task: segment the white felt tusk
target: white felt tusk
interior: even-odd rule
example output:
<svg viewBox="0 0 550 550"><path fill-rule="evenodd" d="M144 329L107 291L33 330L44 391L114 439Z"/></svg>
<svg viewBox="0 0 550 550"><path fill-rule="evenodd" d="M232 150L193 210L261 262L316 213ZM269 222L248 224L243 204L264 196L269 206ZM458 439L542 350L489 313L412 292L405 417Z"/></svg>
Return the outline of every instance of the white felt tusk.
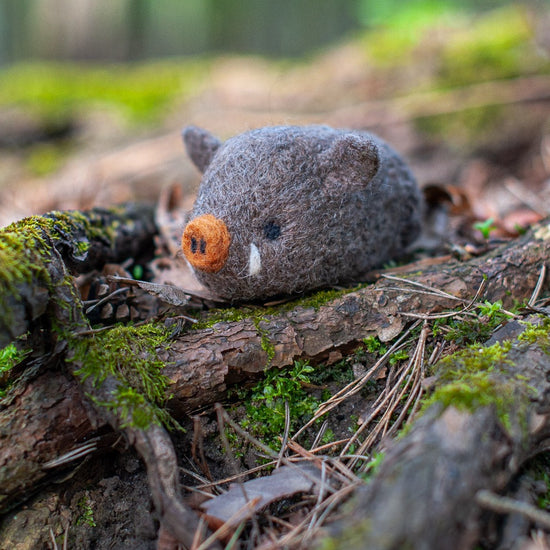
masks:
<svg viewBox="0 0 550 550"><path fill-rule="evenodd" d="M260 253L258 249L255 244L251 243L250 245L249 266L249 276L253 276L259 273L261 269L261 258Z"/></svg>

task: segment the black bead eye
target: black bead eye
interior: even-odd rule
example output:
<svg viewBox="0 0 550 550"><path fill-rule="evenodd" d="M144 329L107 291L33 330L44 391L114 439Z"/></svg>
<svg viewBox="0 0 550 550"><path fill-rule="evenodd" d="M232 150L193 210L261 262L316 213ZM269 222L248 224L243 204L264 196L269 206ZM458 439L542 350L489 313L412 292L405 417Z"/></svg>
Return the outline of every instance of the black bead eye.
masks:
<svg viewBox="0 0 550 550"><path fill-rule="evenodd" d="M264 237L269 240L275 240L281 235L281 230L280 226L273 221L268 221L263 227Z"/></svg>

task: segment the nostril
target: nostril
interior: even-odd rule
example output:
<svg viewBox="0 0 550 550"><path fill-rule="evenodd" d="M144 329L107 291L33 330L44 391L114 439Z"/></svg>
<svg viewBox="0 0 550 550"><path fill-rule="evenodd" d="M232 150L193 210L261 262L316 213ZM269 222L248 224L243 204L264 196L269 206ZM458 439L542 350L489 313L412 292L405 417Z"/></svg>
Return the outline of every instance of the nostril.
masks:
<svg viewBox="0 0 550 550"><path fill-rule="evenodd" d="M207 243L206 240L201 238L199 242L198 243L196 237L191 237L190 242L190 249L192 254L196 254L198 250L201 254L206 254Z"/></svg>
<svg viewBox="0 0 550 550"><path fill-rule="evenodd" d="M226 225L223 221L210 214L204 214L196 218L187 224L182 237L182 249L188 261L193 267L203 271L214 273L220 270L225 264L229 253L230 239L230 235Z"/></svg>

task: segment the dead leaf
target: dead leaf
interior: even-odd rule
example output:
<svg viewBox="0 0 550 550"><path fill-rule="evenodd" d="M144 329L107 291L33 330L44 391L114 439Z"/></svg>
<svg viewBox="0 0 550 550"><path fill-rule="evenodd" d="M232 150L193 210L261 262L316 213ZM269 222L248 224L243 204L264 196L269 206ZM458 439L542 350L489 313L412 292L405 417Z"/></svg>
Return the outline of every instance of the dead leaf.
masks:
<svg viewBox="0 0 550 550"><path fill-rule="evenodd" d="M206 502L201 506L213 523L228 522L235 527L258 511L276 501L293 496L297 493L315 493L321 482L321 470L309 462L303 462L292 466L284 466L274 471L272 475L256 478L241 484L233 484L227 492ZM253 507L247 506L247 502L256 501ZM236 511L243 511L237 515Z"/></svg>
<svg viewBox="0 0 550 550"><path fill-rule="evenodd" d="M124 277L111 276L107 279L111 281L137 287L171 305L178 307L184 306L188 304L190 297L186 292L178 287L143 281L133 279Z"/></svg>

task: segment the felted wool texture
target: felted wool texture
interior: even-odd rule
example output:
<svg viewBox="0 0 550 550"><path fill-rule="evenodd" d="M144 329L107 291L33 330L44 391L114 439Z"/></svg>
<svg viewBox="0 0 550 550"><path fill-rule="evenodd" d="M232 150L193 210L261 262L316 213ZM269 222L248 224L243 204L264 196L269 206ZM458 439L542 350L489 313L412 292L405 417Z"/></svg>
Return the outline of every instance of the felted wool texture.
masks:
<svg viewBox="0 0 550 550"><path fill-rule="evenodd" d="M231 239L227 261L217 273L209 273L196 269L197 278L214 293L231 301L251 300L291 294L341 283L356 282L369 270L401 255L420 233L423 205L421 195L411 172L399 155L381 139L369 133L334 129L324 126L278 126L256 129L231 138L223 144L206 131L191 126L183 132L190 159L200 159L204 174L190 219L209 213L226 223ZM253 248L254 266L260 269L251 276L249 262ZM202 144L207 144L208 152L201 151ZM204 158L210 159L205 167Z"/></svg>

